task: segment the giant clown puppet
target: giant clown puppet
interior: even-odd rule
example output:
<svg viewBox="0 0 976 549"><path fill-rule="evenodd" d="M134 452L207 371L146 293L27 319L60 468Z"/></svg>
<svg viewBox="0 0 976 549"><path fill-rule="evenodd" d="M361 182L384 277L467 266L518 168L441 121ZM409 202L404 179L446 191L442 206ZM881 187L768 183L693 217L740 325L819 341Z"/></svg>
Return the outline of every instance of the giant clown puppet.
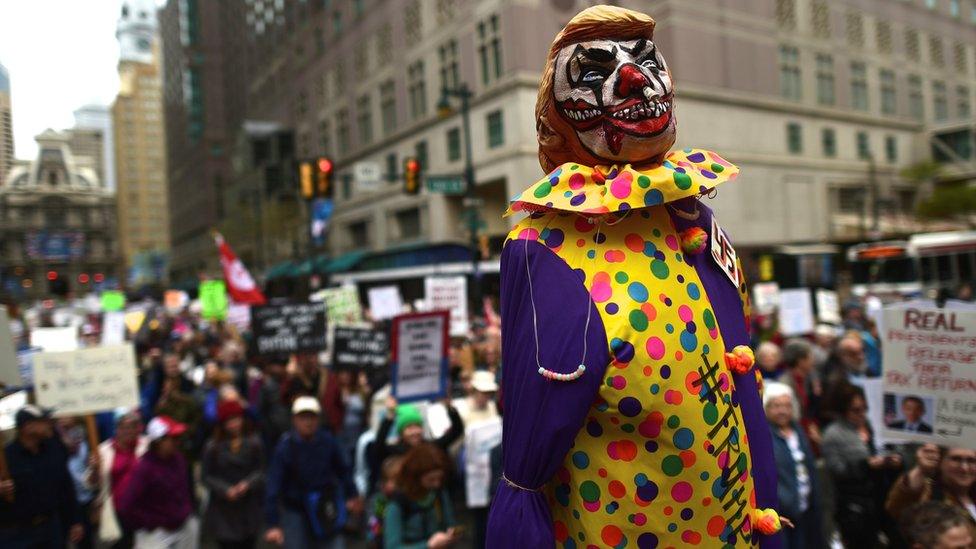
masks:
<svg viewBox="0 0 976 549"><path fill-rule="evenodd" d="M512 200L510 211L528 214L510 233L502 254L503 389L504 401L503 475L490 514L488 548L531 548L778 547L780 519L775 513L776 473L749 342L746 285L731 242L700 198L738 174L737 167L713 152L698 149L670 150L675 141L674 84L665 57L653 40L653 18L617 7L596 6L577 14L554 39L542 77L536 110L540 162L547 175Z"/></svg>

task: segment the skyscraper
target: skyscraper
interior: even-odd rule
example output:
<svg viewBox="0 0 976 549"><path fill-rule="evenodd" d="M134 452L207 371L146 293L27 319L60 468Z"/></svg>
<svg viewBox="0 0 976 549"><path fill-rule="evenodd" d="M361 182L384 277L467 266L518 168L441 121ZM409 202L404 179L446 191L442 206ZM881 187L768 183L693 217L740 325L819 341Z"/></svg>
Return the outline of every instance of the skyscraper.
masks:
<svg viewBox="0 0 976 549"><path fill-rule="evenodd" d="M122 5L116 34L120 45L120 59L119 63L120 89L112 109L114 133L120 243L129 283L138 285L160 281L161 273L155 268L145 266L163 263L170 246L170 235L165 157L165 133L162 110L160 66L155 7L153 0L126 0Z"/></svg>
<svg viewBox="0 0 976 549"><path fill-rule="evenodd" d="M75 125L71 132L76 140L83 135L100 135L101 147L101 157L96 162L99 166L99 176L104 187L113 193L116 189L114 135L112 125L111 110L107 106L95 104L89 104L74 110ZM84 150L84 143L72 143L72 149L76 155L93 154Z"/></svg>
<svg viewBox="0 0 976 549"><path fill-rule="evenodd" d="M9 74L6 68L0 63L0 187L4 184L7 173L12 166L14 158L14 145L12 127L11 100L11 92Z"/></svg>

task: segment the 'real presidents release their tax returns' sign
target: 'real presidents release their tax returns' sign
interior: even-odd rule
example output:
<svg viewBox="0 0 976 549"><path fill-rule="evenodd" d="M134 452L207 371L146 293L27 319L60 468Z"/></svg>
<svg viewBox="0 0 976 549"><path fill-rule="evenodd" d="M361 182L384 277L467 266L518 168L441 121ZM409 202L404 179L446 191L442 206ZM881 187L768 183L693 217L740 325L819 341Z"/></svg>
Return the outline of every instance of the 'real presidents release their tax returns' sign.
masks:
<svg viewBox="0 0 976 549"><path fill-rule="evenodd" d="M883 311L884 434L885 438L920 441L976 449L976 311L894 306Z"/></svg>
<svg viewBox="0 0 976 549"><path fill-rule="evenodd" d="M251 306L251 322L254 348L259 355L284 354L324 350L326 346L326 316L324 303L305 303L299 304Z"/></svg>
<svg viewBox="0 0 976 549"><path fill-rule="evenodd" d="M138 405L137 371L134 350L131 344L103 346L64 352L42 352L33 356L33 376L36 399L39 405L52 408L58 417L89 414L123 408L132 408Z"/></svg>
<svg viewBox="0 0 976 549"><path fill-rule="evenodd" d="M392 392L399 401L404 402L439 398L446 395L447 387L449 337L449 311L438 311L426 313L412 314L395 317L392 322L392 347L393 351Z"/></svg>

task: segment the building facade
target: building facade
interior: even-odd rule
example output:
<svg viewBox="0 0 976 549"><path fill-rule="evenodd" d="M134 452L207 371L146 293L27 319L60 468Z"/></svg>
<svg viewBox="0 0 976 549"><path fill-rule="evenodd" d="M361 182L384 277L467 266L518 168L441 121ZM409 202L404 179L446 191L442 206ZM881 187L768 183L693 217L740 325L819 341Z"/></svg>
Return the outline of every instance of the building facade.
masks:
<svg viewBox="0 0 976 549"><path fill-rule="evenodd" d="M7 175L13 164L15 158L14 153L14 146L12 120L11 93L10 78L9 73L3 65L0 65L0 188L4 185Z"/></svg>
<svg viewBox="0 0 976 549"><path fill-rule="evenodd" d="M163 71L163 113L165 121L171 248L170 272L174 282L181 284L194 282L198 274L205 271L215 274L219 268L218 258L211 233L226 215L236 215L236 205L226 212L220 199L231 174L229 150L245 115L246 88L248 83L246 36L244 25L244 3L215 0L169 0L159 13Z"/></svg>
<svg viewBox="0 0 976 549"><path fill-rule="evenodd" d="M81 130L96 130L101 134L103 141L101 148L101 163L102 167L99 175L104 187L114 192L116 188L115 144L111 109L107 106L95 104L88 104L74 111L75 125L72 132L77 132ZM82 152L72 143L72 149L77 156L81 156Z"/></svg>
<svg viewBox="0 0 976 549"><path fill-rule="evenodd" d="M64 296L81 294L101 286L117 283L119 259L116 240L115 203L113 193L104 187L96 175L92 160L72 154L69 135L48 130L36 137L39 152L34 160L18 162L9 173L7 184L0 188L0 273L5 291L21 299L34 299L52 295Z"/></svg>
<svg viewBox="0 0 976 549"><path fill-rule="evenodd" d="M120 88L112 108L116 153L119 241L128 283L134 286L164 282L166 271L158 266L167 263L170 245L169 195L167 181L165 124L163 116L162 85L154 1L145 0L124 2L117 26L117 36L120 46L119 76Z"/></svg>

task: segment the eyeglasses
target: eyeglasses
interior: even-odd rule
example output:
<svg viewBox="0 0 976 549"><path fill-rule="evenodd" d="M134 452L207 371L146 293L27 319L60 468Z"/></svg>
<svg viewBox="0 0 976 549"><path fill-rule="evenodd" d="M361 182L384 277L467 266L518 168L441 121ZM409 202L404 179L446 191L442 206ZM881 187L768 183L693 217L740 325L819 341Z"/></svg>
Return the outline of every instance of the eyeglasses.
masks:
<svg viewBox="0 0 976 549"><path fill-rule="evenodd" d="M947 460L956 465L960 465L972 466L976 467L976 457L967 457L956 455L946 456Z"/></svg>

